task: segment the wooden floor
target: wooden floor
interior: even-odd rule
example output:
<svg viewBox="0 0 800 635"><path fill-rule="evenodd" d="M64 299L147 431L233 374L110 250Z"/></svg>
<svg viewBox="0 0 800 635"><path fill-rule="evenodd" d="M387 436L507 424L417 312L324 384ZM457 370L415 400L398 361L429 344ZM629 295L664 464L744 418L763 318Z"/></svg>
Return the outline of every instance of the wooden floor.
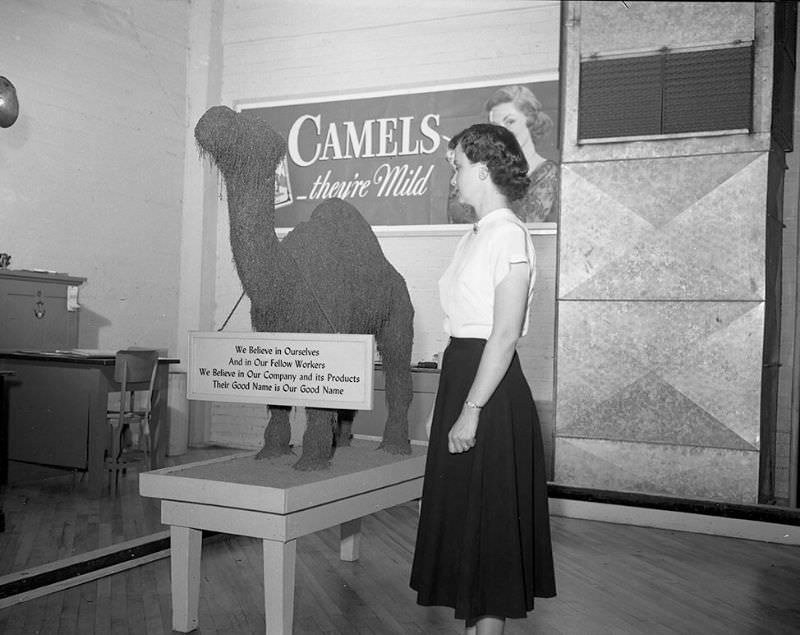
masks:
<svg viewBox="0 0 800 635"><path fill-rule="evenodd" d="M85 480L70 473L46 479L13 483L0 489L0 498L7 528L0 536L0 577L16 572L117 544L168 529L160 521L160 509L158 501L138 496L138 464L132 464L126 475L120 475L118 491L112 496L107 488L101 495L92 494ZM165 459L165 467L238 453L243 450L227 448L191 448L186 454Z"/></svg>
<svg viewBox="0 0 800 635"><path fill-rule="evenodd" d="M559 596L539 602L528 619L509 621L506 632L511 635L534 633L575 635L630 634L778 635L800 633L800 547L556 517L552 524ZM338 557L338 533L333 528L299 539L295 601L295 634L405 634L461 633L450 609L418 607L408 582L417 518L417 505L410 503L377 513L364 519L360 561L343 563ZM0 632L5 635L54 634L115 634L158 635L171 632L169 560L161 560L0 611ZM260 543L253 539L218 534L205 542L203 550L199 635L265 633Z"/></svg>

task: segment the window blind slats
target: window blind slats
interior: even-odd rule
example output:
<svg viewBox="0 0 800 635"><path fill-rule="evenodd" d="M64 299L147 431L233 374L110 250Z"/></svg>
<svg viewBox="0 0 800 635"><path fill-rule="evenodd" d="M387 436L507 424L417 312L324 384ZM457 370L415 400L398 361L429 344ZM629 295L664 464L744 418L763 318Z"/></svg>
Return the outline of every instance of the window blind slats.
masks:
<svg viewBox="0 0 800 635"><path fill-rule="evenodd" d="M661 122L661 83L660 79L662 62L659 55L643 58L632 58L616 60L586 62L581 65L579 135L583 138L659 134Z"/></svg>
<svg viewBox="0 0 800 635"><path fill-rule="evenodd" d="M579 139L652 135L752 128L753 72L753 50L752 46L683 53L669 53L620 59L588 60L581 63L579 107Z"/></svg>
<svg viewBox="0 0 800 635"><path fill-rule="evenodd" d="M750 129L752 125L752 48L736 48L666 55L664 68L663 133L672 133L734 129Z"/></svg>

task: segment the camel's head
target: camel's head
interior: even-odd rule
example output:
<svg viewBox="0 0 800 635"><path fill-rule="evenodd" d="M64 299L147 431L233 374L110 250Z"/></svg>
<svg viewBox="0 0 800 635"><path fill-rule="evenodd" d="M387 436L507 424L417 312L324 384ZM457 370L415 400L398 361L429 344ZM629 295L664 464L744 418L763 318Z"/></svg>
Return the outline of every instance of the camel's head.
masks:
<svg viewBox="0 0 800 635"><path fill-rule="evenodd" d="M215 106L206 111L195 127L195 137L202 153L209 156L226 178L249 175L267 179L273 176L277 165L286 151L286 142L261 118L245 113L238 113L226 106Z"/></svg>

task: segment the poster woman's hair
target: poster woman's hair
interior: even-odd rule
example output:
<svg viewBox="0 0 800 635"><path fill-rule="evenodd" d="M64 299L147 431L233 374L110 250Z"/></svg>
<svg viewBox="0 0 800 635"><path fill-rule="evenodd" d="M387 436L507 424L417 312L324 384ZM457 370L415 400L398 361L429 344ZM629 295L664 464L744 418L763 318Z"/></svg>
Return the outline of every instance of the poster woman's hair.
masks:
<svg viewBox="0 0 800 635"><path fill-rule="evenodd" d="M524 116L533 141L543 137L553 128L552 119L542 109L542 104L530 89L521 85L511 85L497 89L490 97L485 104L485 109L487 113L496 106L503 103L512 103Z"/></svg>

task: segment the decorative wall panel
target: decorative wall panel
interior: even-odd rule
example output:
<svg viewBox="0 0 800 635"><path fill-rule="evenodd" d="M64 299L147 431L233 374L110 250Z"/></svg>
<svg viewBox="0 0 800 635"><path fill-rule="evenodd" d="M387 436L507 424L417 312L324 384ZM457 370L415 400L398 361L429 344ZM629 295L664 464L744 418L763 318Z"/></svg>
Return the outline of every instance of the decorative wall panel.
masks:
<svg viewBox="0 0 800 635"><path fill-rule="evenodd" d="M753 503L757 499L758 453L686 446L650 445L587 439L572 439L558 438L556 442L557 461L556 482L577 486L622 491L629 491L732 502Z"/></svg>
<svg viewBox="0 0 800 635"><path fill-rule="evenodd" d="M564 3L562 78L564 97L557 310L555 482L567 485L754 503L758 499L761 373L764 347L768 154L770 150L774 3L644 2L569 2ZM701 51L753 40L753 131L749 133L678 135L632 140L578 142L581 62L592 57L610 59L658 51Z"/></svg>
<svg viewBox="0 0 800 635"><path fill-rule="evenodd" d="M754 39L755 13L752 2L644 2L640 1L612 2L600 0L580 2L581 18L581 53L584 57L609 51L618 52L637 50L657 50L663 47L671 49L694 46L720 44Z"/></svg>
<svg viewBox="0 0 800 635"><path fill-rule="evenodd" d="M762 300L764 293L764 266L767 153L733 153L717 155L562 165L562 231L560 247L559 297L563 299L689 299Z"/></svg>
<svg viewBox="0 0 800 635"><path fill-rule="evenodd" d="M763 304L746 302L590 302L562 302L559 317L558 364L558 436L688 445L755 451L758 447Z"/></svg>
<svg viewBox="0 0 800 635"><path fill-rule="evenodd" d="M716 155L567 164L562 166L563 205L560 240L555 481L573 485L745 502L756 502L760 421L760 398L764 318L764 243L767 155L763 153L729 153Z"/></svg>

